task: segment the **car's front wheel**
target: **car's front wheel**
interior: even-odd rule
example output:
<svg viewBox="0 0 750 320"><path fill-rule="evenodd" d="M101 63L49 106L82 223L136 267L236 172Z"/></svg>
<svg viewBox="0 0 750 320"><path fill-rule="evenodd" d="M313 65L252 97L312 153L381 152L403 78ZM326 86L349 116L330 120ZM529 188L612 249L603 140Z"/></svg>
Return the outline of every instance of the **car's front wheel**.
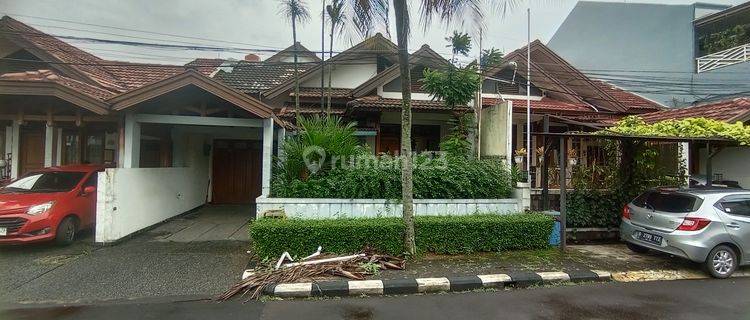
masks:
<svg viewBox="0 0 750 320"><path fill-rule="evenodd" d="M76 229L76 223L75 218L71 217L66 217L68 218L63 219L59 225L56 232L55 241L58 245L68 245L72 243L75 237Z"/></svg>
<svg viewBox="0 0 750 320"><path fill-rule="evenodd" d="M738 262L737 253L731 248L725 245L719 245L710 252L704 264L706 270L713 278L727 278L731 276L737 268Z"/></svg>
<svg viewBox="0 0 750 320"><path fill-rule="evenodd" d="M649 252L649 249L645 247L641 246L628 242L626 244L629 249L634 252L637 253L641 254Z"/></svg>

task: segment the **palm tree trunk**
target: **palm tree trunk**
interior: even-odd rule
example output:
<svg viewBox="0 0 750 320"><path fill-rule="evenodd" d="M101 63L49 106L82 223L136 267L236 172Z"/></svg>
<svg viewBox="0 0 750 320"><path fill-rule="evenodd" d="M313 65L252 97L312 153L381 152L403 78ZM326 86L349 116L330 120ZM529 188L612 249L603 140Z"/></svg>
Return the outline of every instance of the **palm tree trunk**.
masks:
<svg viewBox="0 0 750 320"><path fill-rule="evenodd" d="M294 68L295 88L295 117L299 117L299 82L298 59L298 48L297 44L296 21L296 17L292 17L293 39L294 44L293 45Z"/></svg>
<svg viewBox="0 0 750 320"><path fill-rule="evenodd" d="M331 113L331 95L332 95L331 91L332 85L332 64L329 63L328 81L327 104L327 114L330 115ZM334 33L336 25L332 20L331 26L331 30L329 44L329 60L333 55L333 41Z"/></svg>
<svg viewBox="0 0 750 320"><path fill-rule="evenodd" d="M411 141L411 83L408 48L409 26L409 14L406 0L393 0L396 23L398 48L398 55L402 92L401 142L402 174L402 186L403 220L405 225L404 244L407 254L416 255L413 198L412 163L411 158L412 154Z"/></svg>

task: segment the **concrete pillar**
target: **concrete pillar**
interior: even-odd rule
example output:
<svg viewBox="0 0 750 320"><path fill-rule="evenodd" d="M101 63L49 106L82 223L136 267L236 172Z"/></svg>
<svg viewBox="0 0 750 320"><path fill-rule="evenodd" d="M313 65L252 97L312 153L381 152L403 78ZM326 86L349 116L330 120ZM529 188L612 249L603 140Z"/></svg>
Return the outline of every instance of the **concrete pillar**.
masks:
<svg viewBox="0 0 750 320"><path fill-rule="evenodd" d="M262 144L263 148L262 157L262 196L268 197L270 194L271 176L272 164L273 132L273 119L263 119L263 137Z"/></svg>
<svg viewBox="0 0 750 320"><path fill-rule="evenodd" d="M678 144L678 153L679 151L678 158L678 169L684 168L685 170L684 172L680 172L681 174L683 173L686 175L684 180L685 186L689 186L690 166L690 142L682 142Z"/></svg>
<svg viewBox="0 0 750 320"><path fill-rule="evenodd" d="M17 179L20 174L20 163L19 159L20 153L20 121L13 121L11 133L11 155L12 159L11 164L11 179Z"/></svg>
<svg viewBox="0 0 750 320"><path fill-rule="evenodd" d="M0 158L5 159L8 154L12 153L12 149L13 127L11 126L6 126L5 129L5 142L4 144L5 148L2 155Z"/></svg>
<svg viewBox="0 0 750 320"><path fill-rule="evenodd" d="M125 118L124 139L123 162L123 168L138 168L140 159L140 148L141 132L140 123L136 122L134 114L128 113Z"/></svg>
<svg viewBox="0 0 750 320"><path fill-rule="evenodd" d="M62 165L62 151L64 142L63 141L63 131L61 128L57 128L59 129L56 129L56 135L57 137L56 141L55 160L55 165L59 166Z"/></svg>
<svg viewBox="0 0 750 320"><path fill-rule="evenodd" d="M513 142L512 140L513 134L512 136L513 130L513 112L512 114L513 106L513 102L508 100L505 112L507 112L505 126L506 130L507 130L506 134L507 140L506 138L506 143L505 150L506 148L507 161L510 168L514 165L514 151L512 147Z"/></svg>
<svg viewBox="0 0 750 320"><path fill-rule="evenodd" d="M283 144L285 140L285 129L286 128L280 127L277 132L277 157L280 159L284 158L283 157Z"/></svg>
<svg viewBox="0 0 750 320"><path fill-rule="evenodd" d="M54 127L46 124L45 129L45 133L44 156L44 166L49 167L53 165L53 161L54 139Z"/></svg>

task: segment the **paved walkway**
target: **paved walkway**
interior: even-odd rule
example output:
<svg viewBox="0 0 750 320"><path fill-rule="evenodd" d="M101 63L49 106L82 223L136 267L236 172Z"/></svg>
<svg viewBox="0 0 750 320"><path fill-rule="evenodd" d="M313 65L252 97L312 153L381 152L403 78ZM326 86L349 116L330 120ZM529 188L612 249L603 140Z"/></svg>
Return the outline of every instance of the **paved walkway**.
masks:
<svg viewBox="0 0 750 320"><path fill-rule="evenodd" d="M248 223L255 215L255 208L251 205L207 205L189 214L176 218L148 231L156 241L186 242L207 241L221 241L225 240L244 241L248 241Z"/></svg>
<svg viewBox="0 0 750 320"><path fill-rule="evenodd" d="M237 282L249 259L248 248L247 223L255 212L251 206L206 206L194 212L177 218L112 245L101 246L93 244L93 236L91 232L82 233L71 246L63 247L50 244L38 244L26 246L0 246L0 303L17 303L44 302L61 303L162 296L187 295L216 295Z"/></svg>

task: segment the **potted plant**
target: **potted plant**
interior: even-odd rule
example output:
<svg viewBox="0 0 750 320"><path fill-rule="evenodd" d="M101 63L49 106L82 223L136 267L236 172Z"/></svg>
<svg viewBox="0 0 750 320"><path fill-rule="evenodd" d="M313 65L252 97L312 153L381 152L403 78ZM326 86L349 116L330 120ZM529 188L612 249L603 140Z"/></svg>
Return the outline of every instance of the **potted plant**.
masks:
<svg viewBox="0 0 750 320"><path fill-rule="evenodd" d="M578 153L576 149L572 149L568 150L568 161L570 166L576 166L578 163Z"/></svg>
<svg viewBox="0 0 750 320"><path fill-rule="evenodd" d="M540 146L535 149L535 151L537 158L539 166L540 165L544 162L545 152L545 148L544 146Z"/></svg>
<svg viewBox="0 0 750 320"><path fill-rule="evenodd" d="M525 148L521 148L514 151L514 160L516 164L520 164L524 162L523 161L527 154L527 152Z"/></svg>

